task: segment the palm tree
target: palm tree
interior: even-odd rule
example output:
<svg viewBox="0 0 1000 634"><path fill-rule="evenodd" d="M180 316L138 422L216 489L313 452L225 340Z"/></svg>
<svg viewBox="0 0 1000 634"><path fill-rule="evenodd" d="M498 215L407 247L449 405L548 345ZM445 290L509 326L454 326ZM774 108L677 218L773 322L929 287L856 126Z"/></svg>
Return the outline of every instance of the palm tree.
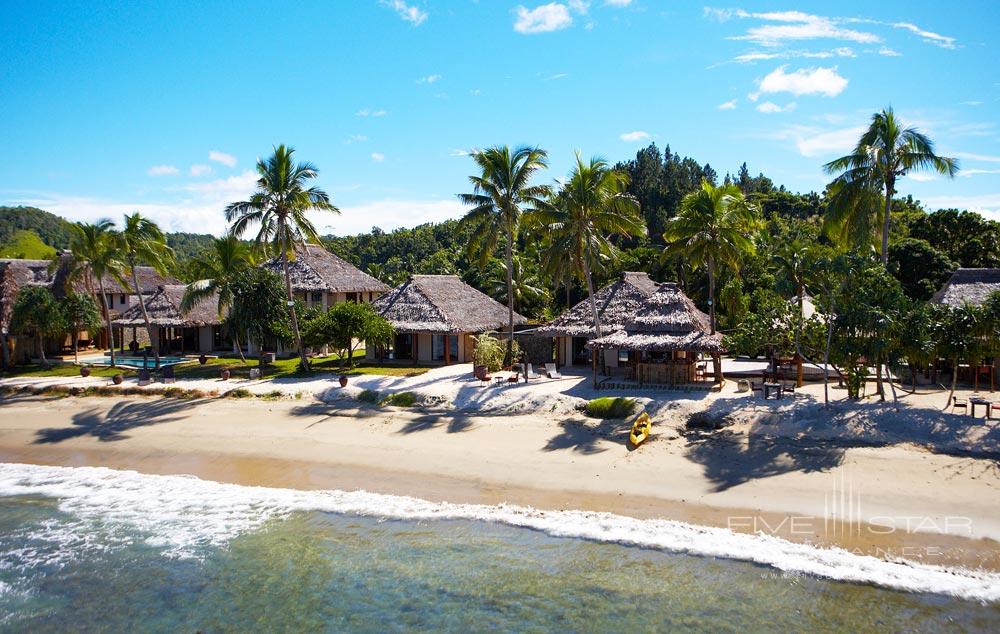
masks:
<svg viewBox="0 0 1000 634"><path fill-rule="evenodd" d="M797 373L797 386L801 387L803 383L803 372L801 344L804 316L804 299L807 289L807 281L810 269L816 264L816 250L809 244L797 238L780 247L773 256L770 267L778 279L779 285L790 291L797 303L795 342Z"/></svg>
<svg viewBox="0 0 1000 634"><path fill-rule="evenodd" d="M627 193L628 177L625 173L612 169L603 158L594 157L586 164L577 152L575 167L556 198L552 209L543 214L550 220L549 228L553 236L553 249L568 261L573 272L586 283L594 322L596 338L603 336L595 296L593 270L617 259L619 251L611 241L611 236L638 237L646 234L645 223L640 214L638 201Z"/></svg>
<svg viewBox="0 0 1000 634"><path fill-rule="evenodd" d="M339 213L339 209L332 204L328 193L308 183L318 177L318 169L309 162L296 163L293 159L295 150L282 144L276 147L271 157L258 160L256 168L258 174L257 189L248 200L229 204L225 210L226 220L232 223L230 234L240 238L253 223L260 226L254 242L266 253L272 249L280 257L285 280L287 300L295 341L298 348L302 370L308 372L309 366L301 338L292 290L288 262L296 246L307 242L320 243L315 227L305 214L311 210Z"/></svg>
<svg viewBox="0 0 1000 634"><path fill-rule="evenodd" d="M511 364L514 334L513 256L522 213L535 211L545 206L544 199L551 193L547 185L531 185L530 181L537 170L547 167L547 153L539 148L517 147L513 151L507 146L498 146L475 152L471 155L481 174L468 177L474 188L472 194L459 194L459 199L472 208L462 219L462 229L470 228L472 237L467 248L469 260L477 260L481 268L485 266L502 238L504 241L508 313L509 321L507 349L505 364Z"/></svg>
<svg viewBox="0 0 1000 634"><path fill-rule="evenodd" d="M153 345L155 368L159 369L159 343L154 336L141 287L138 280L137 268L141 263L149 266L164 276L173 262L173 251L166 243L165 235L156 223L137 212L125 216L122 230L116 236L117 245L128 267L134 291L137 296L151 344L155 341L157 345Z"/></svg>
<svg viewBox="0 0 1000 634"><path fill-rule="evenodd" d="M196 280L188 285L182 299L181 310L186 311L202 300L217 295L217 308L220 319L232 304L233 298L233 289L238 275L243 271L257 262L249 246L230 234L220 238L213 239L212 249L202 253L191 261L191 271ZM236 329L232 329L234 341L242 361L246 363Z"/></svg>
<svg viewBox="0 0 1000 634"><path fill-rule="evenodd" d="M869 129L864 132L852 153L825 164L823 169L830 174L841 172L831 184L829 209L824 221L825 229L832 235L857 237L863 235L871 236L880 219L881 222L881 262L887 264L891 206L897 179L915 170L930 169L953 178L960 167L956 159L940 157L935 154L933 141L914 128L905 127L896 117L891 107L873 115ZM876 211L879 203L883 204L881 212Z"/></svg>
<svg viewBox="0 0 1000 634"><path fill-rule="evenodd" d="M116 365L114 333L104 283L105 279L109 277L119 281L123 287L127 284L123 280L125 265L120 257L117 245L117 233L111 220L102 219L94 223L76 223L71 225L73 233L70 243L71 256L65 264L68 268L67 275L67 285L71 284L73 280L82 277L87 285L89 291L93 292L93 279L97 281L97 290L108 336L108 343L110 351L110 361L112 368Z"/></svg>
<svg viewBox="0 0 1000 634"><path fill-rule="evenodd" d="M526 264L526 258L520 255L513 255L513 270L509 276L512 281L515 311L520 312L524 306L524 302L545 298L548 292L539 277L538 273ZM506 264L501 261L496 261L496 266L487 281L491 295L500 301L506 302L508 288L506 282L508 278Z"/></svg>
<svg viewBox="0 0 1000 634"><path fill-rule="evenodd" d="M757 226L756 209L746 201L738 187L732 184L724 184L717 187L704 179L700 189L688 194L682 199L678 215L666 222L664 237L666 244L663 257L668 258L676 254L685 256L692 267L703 267L707 269L709 284L709 313L711 334L716 334L716 326L715 290L719 266L736 268L744 255L752 254L755 250L754 240L752 234ZM713 355L716 381L722 383L721 363L717 355Z"/></svg>

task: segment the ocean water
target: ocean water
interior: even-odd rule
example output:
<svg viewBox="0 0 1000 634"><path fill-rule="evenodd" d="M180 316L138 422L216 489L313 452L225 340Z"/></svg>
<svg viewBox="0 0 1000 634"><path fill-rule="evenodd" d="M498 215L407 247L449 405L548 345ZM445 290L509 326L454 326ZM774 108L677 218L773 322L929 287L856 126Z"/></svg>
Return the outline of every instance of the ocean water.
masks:
<svg viewBox="0 0 1000 634"><path fill-rule="evenodd" d="M219 484L188 477L154 476L104 469L0 464L0 632L128 631L462 631L641 631L664 630L729 631L1000 631L1000 579L995 575L885 562L840 551L814 549L777 540L666 521L642 521L602 513L543 512L517 507L437 504L415 499L355 492L303 492Z"/></svg>

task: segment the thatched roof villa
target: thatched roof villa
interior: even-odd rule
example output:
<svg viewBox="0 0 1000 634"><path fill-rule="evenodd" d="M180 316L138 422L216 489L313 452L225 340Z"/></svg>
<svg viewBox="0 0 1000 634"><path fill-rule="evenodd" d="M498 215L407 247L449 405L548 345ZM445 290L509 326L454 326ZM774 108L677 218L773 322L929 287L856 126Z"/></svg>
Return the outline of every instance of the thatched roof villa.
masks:
<svg viewBox="0 0 1000 634"><path fill-rule="evenodd" d="M320 306L327 309L335 304L346 301L361 302L370 302L389 289L387 285L318 245L296 246L294 259L289 260L289 273L294 294L304 302L307 307ZM274 258L261 265L283 276L283 270L280 258Z"/></svg>
<svg viewBox="0 0 1000 634"><path fill-rule="evenodd" d="M596 335L590 298L586 298L558 317L535 330L536 336L553 337L556 341L556 362L559 366L576 365L590 366L590 353L586 346L587 342ZM596 292L595 296L603 335L623 328L628 321L659 287L645 272L624 272L619 279ZM608 362L616 366L616 360L609 357Z"/></svg>
<svg viewBox="0 0 1000 634"><path fill-rule="evenodd" d="M164 285L159 288L156 293L146 299L146 309L151 323L156 327L153 345L159 345L161 354L173 352L186 353L196 352L205 353L228 347L222 332L222 320L218 313L218 297L213 296L200 301L187 311L181 311L181 304L186 289L185 285ZM131 341L138 333L145 331L145 323L140 306L137 302L112 322L114 326L134 331L131 337L119 337L116 341L125 348L127 339Z"/></svg>
<svg viewBox="0 0 1000 634"><path fill-rule="evenodd" d="M410 360L424 362L462 363L472 361L473 335L488 331L504 329L508 323L508 308L465 283L456 275L412 275L408 281L385 294L373 303L375 310L393 324L396 330L396 339L391 349L367 350L368 357L374 359ZM515 325L523 325L528 320L515 312L514 319Z"/></svg>
<svg viewBox="0 0 1000 634"><path fill-rule="evenodd" d="M1000 290L1000 269L974 268L960 268L955 271L947 282L934 295L931 301L952 306L959 306L965 303L969 303L978 306L982 305L990 294Z"/></svg>

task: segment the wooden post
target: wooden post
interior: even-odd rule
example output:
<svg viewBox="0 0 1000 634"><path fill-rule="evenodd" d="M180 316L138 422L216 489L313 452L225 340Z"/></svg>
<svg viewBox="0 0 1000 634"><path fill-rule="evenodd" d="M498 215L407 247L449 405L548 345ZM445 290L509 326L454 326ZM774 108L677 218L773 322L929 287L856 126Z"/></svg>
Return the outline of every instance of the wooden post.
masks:
<svg viewBox="0 0 1000 634"><path fill-rule="evenodd" d="M597 364L596 351L599 349L592 349L591 352L592 363L593 381L593 385L596 390L598 386L597 379Z"/></svg>
<svg viewBox="0 0 1000 634"><path fill-rule="evenodd" d="M416 365L418 364L419 352L419 333L412 333L411 346L411 352L413 359L413 364Z"/></svg>
<svg viewBox="0 0 1000 634"><path fill-rule="evenodd" d="M443 334L444 351L444 355L445 365L450 365L451 363L450 353L449 338L449 334Z"/></svg>

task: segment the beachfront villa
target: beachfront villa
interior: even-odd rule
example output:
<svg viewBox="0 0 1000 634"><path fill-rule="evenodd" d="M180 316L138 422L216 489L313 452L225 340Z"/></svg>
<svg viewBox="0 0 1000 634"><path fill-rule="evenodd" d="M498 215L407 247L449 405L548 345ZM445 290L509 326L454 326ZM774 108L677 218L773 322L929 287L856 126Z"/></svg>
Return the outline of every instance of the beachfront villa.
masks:
<svg viewBox="0 0 1000 634"><path fill-rule="evenodd" d="M223 326L223 319L219 316L217 295L203 299L187 311L181 311L181 303L186 290L185 285L164 285L145 301L146 309L150 322L154 327L152 345L157 346L161 354L208 353L217 350L229 349L230 345ZM116 339L123 351L128 350L128 343L138 340L138 333L146 333L146 325L140 305L136 303L111 322L114 326L128 332L128 336Z"/></svg>
<svg viewBox="0 0 1000 634"><path fill-rule="evenodd" d="M596 336L591 301L586 298L558 317L535 330L535 336L552 337L555 341L555 361L558 366L591 366L591 350L586 344ZM595 298L603 335L623 329L636 312L658 289L659 285L644 272L624 272L619 279L595 292ZM620 357L614 350L606 349L603 361L603 367L618 367Z"/></svg>
<svg viewBox="0 0 1000 634"><path fill-rule="evenodd" d="M708 380L706 364L699 359L704 352L716 359L724 351L721 333L711 334L709 317L695 306L692 300L674 283L660 283L656 292L649 296L621 328L587 343L588 348L613 353L619 372L609 371L612 375L621 377L625 384L635 384L639 386L666 386L683 385ZM598 367L594 364L595 380Z"/></svg>
<svg viewBox="0 0 1000 634"><path fill-rule="evenodd" d="M368 360L386 360L449 364L471 362L474 348L474 335L484 332L504 329L509 323L508 308L481 292L466 284L456 275L412 275L409 280L373 302L374 309L390 322L397 332L393 346L366 350ZM526 318L514 313L514 325L522 325L527 322Z"/></svg>
<svg viewBox="0 0 1000 634"><path fill-rule="evenodd" d="M382 294L389 290L388 286L319 245L303 245L295 247L294 256L288 264L293 294L297 299L302 300L306 307L319 307L326 310L338 303L347 302L370 303ZM284 277L282 261L276 257L266 262L261 266Z"/></svg>
<svg viewBox="0 0 1000 634"><path fill-rule="evenodd" d="M980 268L960 268L955 270L947 282L934 295L930 301L955 307L967 303L977 306L981 306L992 292L1000 291L1000 269Z"/></svg>

